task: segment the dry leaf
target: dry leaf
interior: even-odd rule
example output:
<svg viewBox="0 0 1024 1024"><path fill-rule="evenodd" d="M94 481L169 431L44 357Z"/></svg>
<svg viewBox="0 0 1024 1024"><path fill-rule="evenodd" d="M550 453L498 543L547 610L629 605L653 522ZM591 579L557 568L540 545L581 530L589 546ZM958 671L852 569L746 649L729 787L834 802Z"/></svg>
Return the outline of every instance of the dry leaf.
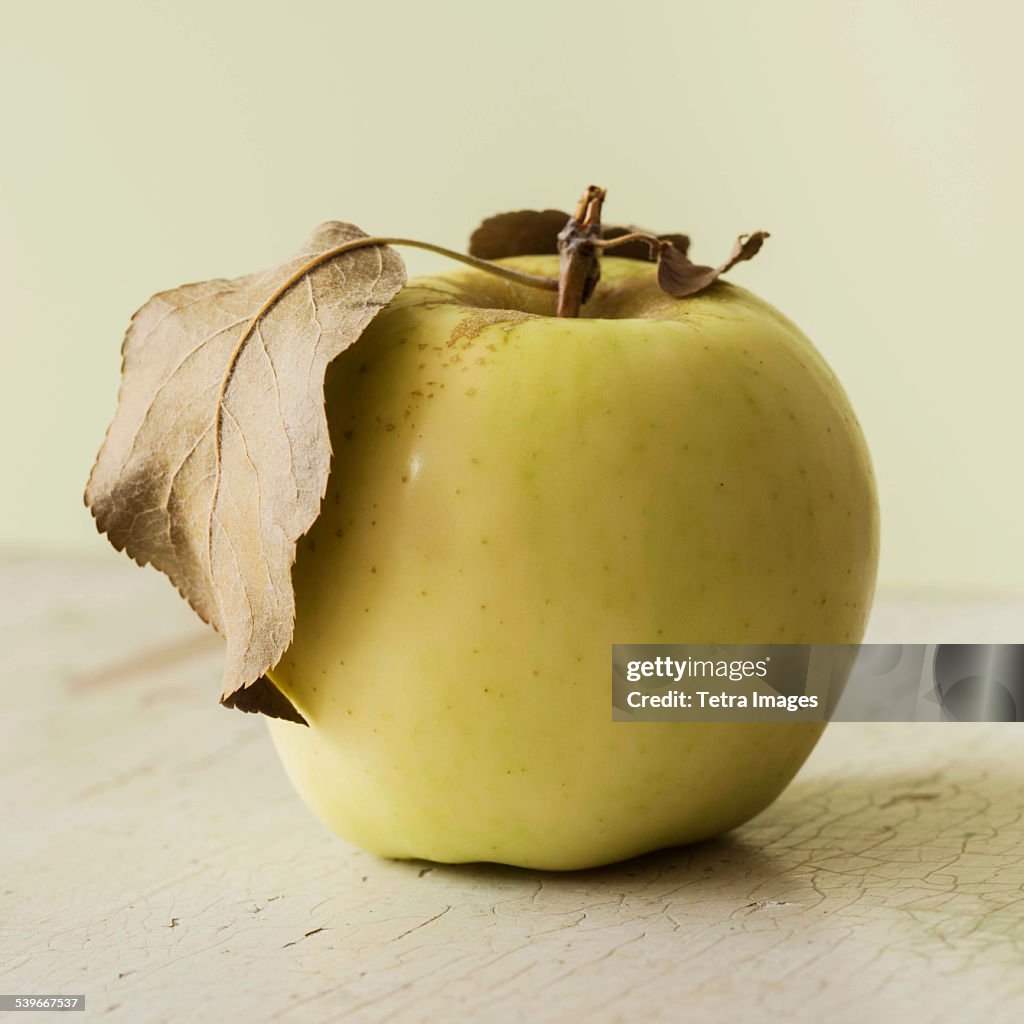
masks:
<svg viewBox="0 0 1024 1024"><path fill-rule="evenodd" d="M769 237L768 232L759 231L739 237L728 260L717 268L698 265L691 262L685 252L672 245L665 246L659 255L658 264L658 281L664 291L676 298L683 298L704 290L738 262L752 258L760 249L765 239Z"/></svg>
<svg viewBox="0 0 1024 1024"><path fill-rule="evenodd" d="M85 497L101 532L140 564L152 564L167 575L200 616L227 638L223 704L301 722L302 717L264 675L281 658L293 634L294 600L290 575L298 540L316 519L329 474L330 446L322 393L327 364L357 339L379 310L389 303L405 282L405 266L395 251L375 245L324 258L333 248L365 235L355 226L333 222L319 226L295 257L276 269L236 279L192 284L154 296L134 316L125 339L119 405L89 481Z"/></svg>
<svg viewBox="0 0 1024 1024"><path fill-rule="evenodd" d="M492 260L516 256L558 254L557 236L571 218L568 213L550 209L542 211L522 210L495 215L483 221L471 235L468 252L472 255ZM608 252L611 256L653 261L650 245L640 240L623 244ZM602 228L601 238L610 239L644 230L633 227L612 226ZM662 240L672 242L685 254L689 243L688 237L679 233L657 236Z"/></svg>
<svg viewBox="0 0 1024 1024"><path fill-rule="evenodd" d="M542 211L524 210L498 214L486 219L475 229L470 238L468 252L479 258L491 260L524 255L557 254L557 235L566 225L570 217L569 213L551 209Z"/></svg>

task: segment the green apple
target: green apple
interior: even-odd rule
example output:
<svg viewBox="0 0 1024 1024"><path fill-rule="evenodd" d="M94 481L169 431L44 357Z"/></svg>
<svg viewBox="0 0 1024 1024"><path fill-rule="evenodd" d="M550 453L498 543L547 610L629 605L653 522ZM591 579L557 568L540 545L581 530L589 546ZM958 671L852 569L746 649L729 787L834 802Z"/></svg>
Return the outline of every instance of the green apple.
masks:
<svg viewBox="0 0 1024 1024"><path fill-rule="evenodd" d="M579 869L713 836L744 822L776 799L813 748L824 726L804 723L612 723L611 643L860 641L876 577L878 526L875 488L865 443L840 383L804 335L775 309L741 288L724 283L680 301L660 291L650 263L608 257L598 289L578 320L554 317L554 295L471 270L414 280L330 369L326 395L335 458L320 517L301 545L293 576L297 605L294 641L271 676L310 724L270 721L271 733L294 786L325 823L346 838L379 855L450 862L492 861L543 869ZM557 275L557 257L523 257L503 262L533 273Z"/></svg>

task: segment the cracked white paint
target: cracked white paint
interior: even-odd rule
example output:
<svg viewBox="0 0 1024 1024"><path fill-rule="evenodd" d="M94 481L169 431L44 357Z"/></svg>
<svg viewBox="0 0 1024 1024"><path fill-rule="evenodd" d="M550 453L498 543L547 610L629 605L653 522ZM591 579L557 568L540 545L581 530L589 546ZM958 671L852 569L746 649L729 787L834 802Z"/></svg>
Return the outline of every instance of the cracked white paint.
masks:
<svg viewBox="0 0 1024 1024"><path fill-rule="evenodd" d="M111 559L93 563L5 562L0 627L5 689L0 728L4 837L0 850L0 991L86 992L90 1018L114 1021L656 1021L1018 1021L1024 1017L1024 729L1010 726L834 725L800 776L771 810L727 838L594 871L557 876L485 865L455 868L379 861L328 835L290 792L259 720L216 707L221 654L161 579ZM969 603L908 597L880 602L871 639L886 642L1019 640L1024 613L1020 602Z"/></svg>

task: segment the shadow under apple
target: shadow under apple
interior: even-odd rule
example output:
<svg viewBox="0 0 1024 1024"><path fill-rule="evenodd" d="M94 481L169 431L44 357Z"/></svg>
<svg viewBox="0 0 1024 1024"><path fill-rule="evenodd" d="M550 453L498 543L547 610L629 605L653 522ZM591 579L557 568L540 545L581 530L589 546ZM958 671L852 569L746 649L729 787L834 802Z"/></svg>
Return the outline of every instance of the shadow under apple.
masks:
<svg viewBox="0 0 1024 1024"><path fill-rule="evenodd" d="M723 837L685 847L664 850L605 867L559 874L487 864L452 866L410 862L410 873L441 878L448 889L492 890L497 917L550 915L554 928L575 917L656 923L692 933L755 914L784 917L811 942L819 931L845 929L863 943L900 941L921 957L956 948L971 963L1018 962L1024 951L1024 767L1007 772L978 761L934 772L825 776L796 781L777 802L751 822Z"/></svg>

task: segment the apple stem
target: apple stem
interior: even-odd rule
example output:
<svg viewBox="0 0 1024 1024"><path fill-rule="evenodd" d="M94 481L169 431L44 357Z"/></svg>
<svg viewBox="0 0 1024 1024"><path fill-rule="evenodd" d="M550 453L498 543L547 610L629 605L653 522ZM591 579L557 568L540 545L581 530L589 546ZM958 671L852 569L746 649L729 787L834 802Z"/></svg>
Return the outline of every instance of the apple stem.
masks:
<svg viewBox="0 0 1024 1024"><path fill-rule="evenodd" d="M599 256L601 228L601 211L606 192L603 188L591 185L582 195L572 216L559 234L557 243L560 260L557 317L577 317L583 304L589 300L600 278Z"/></svg>

